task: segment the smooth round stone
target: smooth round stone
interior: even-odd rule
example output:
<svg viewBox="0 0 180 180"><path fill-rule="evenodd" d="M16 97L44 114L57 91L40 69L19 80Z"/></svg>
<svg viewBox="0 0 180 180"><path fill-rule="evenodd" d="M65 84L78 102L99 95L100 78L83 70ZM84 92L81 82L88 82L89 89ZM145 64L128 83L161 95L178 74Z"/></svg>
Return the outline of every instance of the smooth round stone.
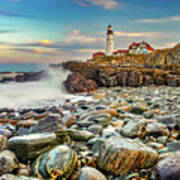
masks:
<svg viewBox="0 0 180 180"><path fill-rule="evenodd" d="M132 138L137 137L143 138L146 134L147 133L146 130L146 122L142 120L137 121L133 121L131 120L123 127L122 132L122 134L123 136Z"/></svg>
<svg viewBox="0 0 180 180"><path fill-rule="evenodd" d="M8 173L11 173L14 169L18 168L18 166L19 164L17 159L14 153L8 150L7 150L0 152L0 175Z"/></svg>
<svg viewBox="0 0 180 180"><path fill-rule="evenodd" d="M78 176L77 179L78 180L107 180L105 176L105 174L104 176L101 172L94 168L90 167L83 167L80 171Z"/></svg>
<svg viewBox="0 0 180 180"><path fill-rule="evenodd" d="M154 173L156 178L154 179L159 180L179 180L180 176L180 151L176 152L172 155L158 162L154 170Z"/></svg>
<svg viewBox="0 0 180 180"><path fill-rule="evenodd" d="M7 138L5 136L1 135L0 136L0 151L4 150L5 148L6 150L7 142Z"/></svg>
<svg viewBox="0 0 180 180"><path fill-rule="evenodd" d="M8 138L12 136L12 132L10 130L6 129L0 129L0 135L2 135Z"/></svg>
<svg viewBox="0 0 180 180"><path fill-rule="evenodd" d="M41 133L39 134L32 134L21 136L16 136L8 140L8 149L9 149L16 153L17 156L20 161L25 162L34 158L35 158L42 153L47 151L49 150L57 144L56 134L54 133Z"/></svg>
<svg viewBox="0 0 180 180"><path fill-rule="evenodd" d="M168 141L168 137L166 136L161 136L157 138L157 142L158 142L165 145L167 142Z"/></svg>
<svg viewBox="0 0 180 180"><path fill-rule="evenodd" d="M61 145L39 156L35 162L33 166L34 167L33 170L35 175L37 176L41 179L65 179L69 177L73 171L76 165L77 159L77 153L67 146L63 145Z"/></svg>
<svg viewBox="0 0 180 180"><path fill-rule="evenodd" d="M146 130L147 128L147 133L148 135L159 136L169 136L169 132L170 133L167 127L165 127L167 126L161 123L150 123L148 124Z"/></svg>
<svg viewBox="0 0 180 180"><path fill-rule="evenodd" d="M1 180L23 180L21 178L11 174L5 174L1 176L0 179Z"/></svg>
<svg viewBox="0 0 180 180"><path fill-rule="evenodd" d="M101 134L103 130L103 127L102 126L97 124L92 124L94 125L89 126L87 130L93 133L94 134Z"/></svg>
<svg viewBox="0 0 180 180"><path fill-rule="evenodd" d="M74 140L78 140L87 141L92 138L94 138L94 134L88 131L84 130L78 130L72 129L68 129L68 135Z"/></svg>

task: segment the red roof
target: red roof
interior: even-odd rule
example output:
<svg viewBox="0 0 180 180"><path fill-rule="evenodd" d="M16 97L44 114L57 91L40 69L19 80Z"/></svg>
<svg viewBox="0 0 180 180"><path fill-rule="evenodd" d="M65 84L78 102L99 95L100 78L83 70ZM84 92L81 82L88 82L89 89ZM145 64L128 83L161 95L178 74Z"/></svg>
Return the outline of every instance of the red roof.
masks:
<svg viewBox="0 0 180 180"><path fill-rule="evenodd" d="M154 50L151 46L151 45L143 41L143 42L146 46L146 50L147 49L150 51L154 51ZM142 43L137 43L133 42L129 47L129 49L132 49L133 46L137 47Z"/></svg>
<svg viewBox="0 0 180 180"><path fill-rule="evenodd" d="M114 52L112 53L114 54L127 53L130 51L128 50L118 50Z"/></svg>
<svg viewBox="0 0 180 180"><path fill-rule="evenodd" d="M103 56L104 58L105 54L106 53L101 52L97 52L93 54L93 57L100 57L98 56L102 57Z"/></svg>

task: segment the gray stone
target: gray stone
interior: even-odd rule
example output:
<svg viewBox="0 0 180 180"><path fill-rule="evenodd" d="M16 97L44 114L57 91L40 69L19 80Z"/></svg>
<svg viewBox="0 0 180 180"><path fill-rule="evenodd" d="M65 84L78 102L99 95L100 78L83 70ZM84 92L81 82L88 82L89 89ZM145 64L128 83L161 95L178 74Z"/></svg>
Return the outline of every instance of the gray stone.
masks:
<svg viewBox="0 0 180 180"><path fill-rule="evenodd" d="M146 130L147 128L147 133L148 135L159 136L169 136L169 130L168 129L164 124L160 123L150 123L148 124Z"/></svg>
<svg viewBox="0 0 180 180"><path fill-rule="evenodd" d="M56 145L57 145L56 134L54 133L42 133L40 134L33 134L22 136L17 136L10 139L9 138L8 145L8 149L9 149L16 153L17 157L23 162L25 162L28 160L34 159L35 158L42 153L47 151L49 150Z"/></svg>
<svg viewBox="0 0 180 180"><path fill-rule="evenodd" d="M122 133L123 136L132 138L137 137L143 138L146 134L146 125L147 125L145 121L142 120L138 121L134 121L130 120L123 128L121 133Z"/></svg>
<svg viewBox="0 0 180 180"><path fill-rule="evenodd" d="M61 116L58 114L50 114L52 115L47 115L49 116L45 117L45 119L38 121L38 124L30 129L30 133L36 133L51 132L55 132L59 131L63 129L65 129L65 127L62 120Z"/></svg>
<svg viewBox="0 0 180 180"><path fill-rule="evenodd" d="M92 132L94 134L101 134L103 130L103 129L102 125L94 124L88 127L88 131Z"/></svg>
<svg viewBox="0 0 180 180"><path fill-rule="evenodd" d="M180 176L180 151L178 152L176 152L172 155L158 162L154 170L155 178L155 180L179 180Z"/></svg>
<svg viewBox="0 0 180 180"><path fill-rule="evenodd" d="M10 151L6 150L1 152L0 153L0 175L8 173L11 173L14 169L18 168L19 164L17 159L14 153Z"/></svg>
<svg viewBox="0 0 180 180"><path fill-rule="evenodd" d="M101 172L94 168L90 167L83 167L80 171L78 175L77 180L107 180L105 176L105 174L104 176Z"/></svg>
<svg viewBox="0 0 180 180"><path fill-rule="evenodd" d="M92 138L94 138L94 134L88 131L84 130L78 130L72 129L68 129L68 135L74 140L87 141Z"/></svg>

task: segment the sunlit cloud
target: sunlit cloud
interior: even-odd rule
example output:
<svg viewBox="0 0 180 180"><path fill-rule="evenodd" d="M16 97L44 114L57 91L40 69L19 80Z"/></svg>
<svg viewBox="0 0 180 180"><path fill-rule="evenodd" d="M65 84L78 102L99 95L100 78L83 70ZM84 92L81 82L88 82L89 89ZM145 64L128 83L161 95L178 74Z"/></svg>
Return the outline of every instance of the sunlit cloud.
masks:
<svg viewBox="0 0 180 180"><path fill-rule="evenodd" d="M112 10L117 8L120 4L117 0L75 0L76 3L83 7L85 7L89 5L94 5L99 6L107 10Z"/></svg>
<svg viewBox="0 0 180 180"><path fill-rule="evenodd" d="M163 34L159 32L127 32L115 31L115 36L126 37L157 37Z"/></svg>
<svg viewBox="0 0 180 180"><path fill-rule="evenodd" d="M157 23L172 22L180 22L180 16L173 16L169 17L163 18L158 18L154 19L156 18L152 19L139 19L134 21L134 22L139 23Z"/></svg>

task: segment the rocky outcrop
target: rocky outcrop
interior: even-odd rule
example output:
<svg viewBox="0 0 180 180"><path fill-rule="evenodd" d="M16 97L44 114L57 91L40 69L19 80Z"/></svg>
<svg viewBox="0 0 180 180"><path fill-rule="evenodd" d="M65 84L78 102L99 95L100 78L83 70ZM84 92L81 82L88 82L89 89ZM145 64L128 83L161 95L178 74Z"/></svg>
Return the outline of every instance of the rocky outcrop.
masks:
<svg viewBox="0 0 180 180"><path fill-rule="evenodd" d="M71 74L71 80L69 76L68 79L65 84L67 89L70 89L72 92L79 87L79 89L83 89L84 86L78 81L78 76L80 80L80 76L81 77L89 79L94 80L98 86L103 87L129 86L132 87L146 86L153 85L153 84L158 86L165 85L171 86L175 87L180 86L180 68L178 69L178 65L175 65L176 68L172 69L174 68L170 66L164 66L163 69L152 68L138 67L122 67L117 65L113 66L108 64L99 64L87 62L69 62L64 64L64 68L66 68L73 72L74 76L73 78ZM79 75L81 74L82 76Z"/></svg>
<svg viewBox="0 0 180 180"><path fill-rule="evenodd" d="M79 73L73 73L69 75L67 79L64 83L66 88L69 92L74 93L87 92L96 90L98 87L95 81L93 80L87 79Z"/></svg>
<svg viewBox="0 0 180 180"><path fill-rule="evenodd" d="M47 72L43 71L38 71L40 72L27 72L17 73L7 72L5 73L1 72L0 75L0 83L13 82L11 81L19 82L34 81L36 81L42 78L47 76Z"/></svg>

